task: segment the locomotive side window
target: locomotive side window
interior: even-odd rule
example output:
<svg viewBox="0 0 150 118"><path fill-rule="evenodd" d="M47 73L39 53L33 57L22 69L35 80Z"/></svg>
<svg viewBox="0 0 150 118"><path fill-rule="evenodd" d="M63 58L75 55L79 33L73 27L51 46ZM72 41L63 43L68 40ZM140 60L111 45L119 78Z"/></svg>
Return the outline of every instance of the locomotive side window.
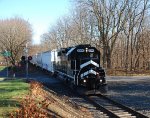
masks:
<svg viewBox="0 0 150 118"><path fill-rule="evenodd" d="M98 58L98 54L96 53L78 53L78 59L84 59L82 58L86 59L89 58L93 58L97 59Z"/></svg>
<svg viewBox="0 0 150 118"><path fill-rule="evenodd" d="M71 60L71 69L75 69L75 61L73 60Z"/></svg>

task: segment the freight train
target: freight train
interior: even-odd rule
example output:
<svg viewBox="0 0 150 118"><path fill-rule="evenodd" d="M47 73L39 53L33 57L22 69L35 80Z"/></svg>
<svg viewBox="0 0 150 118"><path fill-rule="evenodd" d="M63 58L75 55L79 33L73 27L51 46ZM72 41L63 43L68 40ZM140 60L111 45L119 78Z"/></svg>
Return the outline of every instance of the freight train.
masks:
<svg viewBox="0 0 150 118"><path fill-rule="evenodd" d="M105 72L103 68L101 67L100 62L100 53L96 48L91 46L91 45L86 44L84 45L79 45L71 47L54 50L40 53L37 54L32 56L32 60L29 62L31 63L42 68L55 75L61 75L62 79L66 81L66 83L72 84L77 87L78 86L84 86L90 89L97 89L101 86L106 85Z"/></svg>

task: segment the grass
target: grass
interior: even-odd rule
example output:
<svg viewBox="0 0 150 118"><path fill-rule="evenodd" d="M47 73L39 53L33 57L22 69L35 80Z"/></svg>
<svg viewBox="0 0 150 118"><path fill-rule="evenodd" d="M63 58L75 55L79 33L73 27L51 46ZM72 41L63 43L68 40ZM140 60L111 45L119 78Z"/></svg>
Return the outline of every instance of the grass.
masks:
<svg viewBox="0 0 150 118"><path fill-rule="evenodd" d="M0 66L0 71L1 71L7 67L5 66Z"/></svg>
<svg viewBox="0 0 150 118"><path fill-rule="evenodd" d="M29 89L29 84L25 83L22 79L17 79L13 80L9 80L1 81L0 84L0 118L2 117L6 117L7 116L9 112L16 110L19 106L19 101L18 103L19 98L20 98L27 94Z"/></svg>
<svg viewBox="0 0 150 118"><path fill-rule="evenodd" d="M0 78L0 81L3 81L4 79L5 78Z"/></svg>

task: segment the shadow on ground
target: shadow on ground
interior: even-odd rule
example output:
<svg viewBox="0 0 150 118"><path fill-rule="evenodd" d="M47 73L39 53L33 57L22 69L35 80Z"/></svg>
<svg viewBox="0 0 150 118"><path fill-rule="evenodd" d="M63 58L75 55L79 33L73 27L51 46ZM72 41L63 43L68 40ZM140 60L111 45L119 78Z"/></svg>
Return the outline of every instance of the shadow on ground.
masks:
<svg viewBox="0 0 150 118"><path fill-rule="evenodd" d="M7 77L7 68L4 68L4 69L0 71L0 77Z"/></svg>
<svg viewBox="0 0 150 118"><path fill-rule="evenodd" d="M17 77L21 78L19 77L25 78L27 74L27 70L25 66L23 67L16 67L15 71L12 71L14 70L10 67L8 67L8 70L6 66L4 69L0 70L0 78L6 78L7 76L13 78L11 77ZM29 65L28 70L28 74L31 73L32 67L33 66ZM8 74L9 75L7 75L7 74Z"/></svg>

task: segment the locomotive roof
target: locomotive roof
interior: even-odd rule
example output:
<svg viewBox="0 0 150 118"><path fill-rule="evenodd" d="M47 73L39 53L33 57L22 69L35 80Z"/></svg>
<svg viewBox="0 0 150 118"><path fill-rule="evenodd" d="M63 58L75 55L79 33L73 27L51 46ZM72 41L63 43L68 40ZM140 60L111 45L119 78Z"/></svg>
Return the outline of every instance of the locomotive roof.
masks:
<svg viewBox="0 0 150 118"><path fill-rule="evenodd" d="M75 46L76 47L86 48L87 47L91 47L91 45L89 44L84 44Z"/></svg>
<svg viewBox="0 0 150 118"><path fill-rule="evenodd" d="M98 53L100 52L94 47L90 47L92 46L88 44L85 45L78 45L74 47L70 48L66 48L68 49L66 56L68 56L68 59L73 57L74 58L76 50L80 49L78 50L80 50L88 48L90 49L94 49L95 51L93 52Z"/></svg>
<svg viewBox="0 0 150 118"><path fill-rule="evenodd" d="M71 52L72 52L77 48L82 48L91 47L91 45L89 44L84 44L82 45L78 45L74 47L70 47L68 48L69 50L66 55L69 56L67 55L71 54Z"/></svg>

